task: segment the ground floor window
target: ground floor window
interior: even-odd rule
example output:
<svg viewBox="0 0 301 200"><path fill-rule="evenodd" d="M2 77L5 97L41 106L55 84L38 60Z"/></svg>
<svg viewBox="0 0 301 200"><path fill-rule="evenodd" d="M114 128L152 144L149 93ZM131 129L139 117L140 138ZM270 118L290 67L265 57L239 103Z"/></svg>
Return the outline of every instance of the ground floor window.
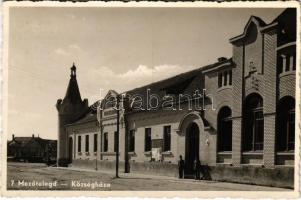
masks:
<svg viewBox="0 0 301 200"><path fill-rule="evenodd" d="M145 140L144 138L145 142L144 151L147 152L147 151L151 151L151 128L145 128Z"/></svg>
<svg viewBox="0 0 301 200"><path fill-rule="evenodd" d="M129 135L129 147L128 151L130 152L134 152L135 150L135 130L130 130Z"/></svg>
<svg viewBox="0 0 301 200"><path fill-rule="evenodd" d="M81 152L81 136L78 136L78 152Z"/></svg>
<svg viewBox="0 0 301 200"><path fill-rule="evenodd" d="M97 134L94 134L94 149L93 147L95 153L96 151L97 153Z"/></svg>
<svg viewBox="0 0 301 200"><path fill-rule="evenodd" d="M279 102L278 106L277 107L277 127L276 146L276 150L279 151L290 151L294 150L295 142L295 99L292 97L283 97Z"/></svg>
<svg viewBox="0 0 301 200"><path fill-rule="evenodd" d="M231 109L228 107L226 106L221 108L218 114L218 133L217 137L218 151L232 151L232 128Z"/></svg>
<svg viewBox="0 0 301 200"><path fill-rule="evenodd" d="M85 146L85 152L89 152L89 135L86 135Z"/></svg>
<svg viewBox="0 0 301 200"><path fill-rule="evenodd" d="M104 146L103 147L103 151L106 152L108 151L108 133L106 132L104 133L103 142Z"/></svg>
<svg viewBox="0 0 301 200"><path fill-rule="evenodd" d="M114 152L117 152L117 144L118 146L117 141L117 131L115 131L114 134Z"/></svg>
<svg viewBox="0 0 301 200"><path fill-rule="evenodd" d="M243 138L243 150L246 151L259 151L263 150L264 132L264 128L263 107L263 100L261 96L259 94L253 93L248 96L245 101L244 110L244 119L243 124L244 128L243 135L242 140Z"/></svg>
<svg viewBox="0 0 301 200"><path fill-rule="evenodd" d="M171 149L171 126L164 126L164 133L163 140L164 144L163 149L164 147L163 151L170 151Z"/></svg>

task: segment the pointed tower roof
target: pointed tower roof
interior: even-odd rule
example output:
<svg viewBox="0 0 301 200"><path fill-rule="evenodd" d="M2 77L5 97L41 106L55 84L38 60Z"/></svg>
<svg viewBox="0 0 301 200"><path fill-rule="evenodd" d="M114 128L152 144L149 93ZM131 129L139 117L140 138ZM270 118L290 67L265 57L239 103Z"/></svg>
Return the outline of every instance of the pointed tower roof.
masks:
<svg viewBox="0 0 301 200"><path fill-rule="evenodd" d="M68 86L66 94L63 100L64 102L68 101L72 103L75 103L82 102L82 101L78 85L76 77L76 67L74 63L73 64L71 68L70 67L71 71L70 80Z"/></svg>

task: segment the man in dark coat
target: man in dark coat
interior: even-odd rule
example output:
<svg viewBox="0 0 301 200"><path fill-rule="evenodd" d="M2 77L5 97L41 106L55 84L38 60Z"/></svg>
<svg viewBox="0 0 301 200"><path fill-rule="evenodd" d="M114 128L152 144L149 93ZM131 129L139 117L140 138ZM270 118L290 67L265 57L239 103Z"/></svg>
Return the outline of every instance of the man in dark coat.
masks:
<svg viewBox="0 0 301 200"><path fill-rule="evenodd" d="M185 164L183 158L182 160L182 155L180 155L180 160L178 162L179 176L180 180L181 179L183 178L184 170L184 166Z"/></svg>

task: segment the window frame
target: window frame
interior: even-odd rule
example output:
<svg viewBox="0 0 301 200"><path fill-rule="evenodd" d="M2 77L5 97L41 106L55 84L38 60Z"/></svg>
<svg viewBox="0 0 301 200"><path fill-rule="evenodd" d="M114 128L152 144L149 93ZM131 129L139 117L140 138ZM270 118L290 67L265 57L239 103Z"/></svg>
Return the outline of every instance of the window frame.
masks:
<svg viewBox="0 0 301 200"><path fill-rule="evenodd" d="M81 152L82 148L81 149L81 144L82 140L81 135L78 135L77 139L78 137L78 148L77 146L78 150L77 148L78 152Z"/></svg>
<svg viewBox="0 0 301 200"><path fill-rule="evenodd" d="M243 130L243 147L244 147L243 151L246 152L263 152L264 150L264 123L263 104L263 100L262 96L257 93L252 93L247 96L245 100L244 111L243 115L244 119L243 126L244 126ZM258 127L262 127L260 128L258 130ZM263 126L258 126L258 125L262 125Z"/></svg>
<svg viewBox="0 0 301 200"><path fill-rule="evenodd" d="M114 131L114 150L113 148L114 152L117 152L117 131Z"/></svg>
<svg viewBox="0 0 301 200"><path fill-rule="evenodd" d="M232 143L233 132L232 113L232 109L228 106L225 106L221 107L218 113L217 120L217 128L218 126L217 135L217 152L232 152ZM230 143L231 145L227 146L228 141L227 138L227 137L231 135L230 139ZM227 130L227 131L223 131L225 130Z"/></svg>
<svg viewBox="0 0 301 200"><path fill-rule="evenodd" d="M171 125L167 125L163 127L163 150L164 152L171 151ZM167 131L168 130L170 131Z"/></svg>
<svg viewBox="0 0 301 200"><path fill-rule="evenodd" d="M145 128L144 141L144 152L152 151L151 150L152 147L151 142L151 135L152 129L150 128Z"/></svg>
<svg viewBox="0 0 301 200"><path fill-rule="evenodd" d="M294 152L295 150L295 139L296 135L295 128L295 107L296 103L294 98L290 96L285 96L280 99L278 104L277 107L276 121L277 127L276 148L276 152Z"/></svg>
<svg viewBox="0 0 301 200"><path fill-rule="evenodd" d="M232 67L231 69L227 69L221 70L218 72L217 73L218 79L217 83L218 81L218 85L217 87L218 89L221 88L232 86L233 79L232 74Z"/></svg>
<svg viewBox="0 0 301 200"><path fill-rule="evenodd" d="M95 153L96 151L97 153L98 143L98 135L96 132L93 137L94 137L93 149Z"/></svg>
<svg viewBox="0 0 301 200"><path fill-rule="evenodd" d="M85 152L89 152L89 135L85 135Z"/></svg>
<svg viewBox="0 0 301 200"><path fill-rule="evenodd" d="M129 147L128 151L131 152L135 152L135 129L131 129L129 132L128 141L128 147Z"/></svg>
<svg viewBox="0 0 301 200"><path fill-rule="evenodd" d="M104 132L103 139L103 152L108 152L108 132Z"/></svg>

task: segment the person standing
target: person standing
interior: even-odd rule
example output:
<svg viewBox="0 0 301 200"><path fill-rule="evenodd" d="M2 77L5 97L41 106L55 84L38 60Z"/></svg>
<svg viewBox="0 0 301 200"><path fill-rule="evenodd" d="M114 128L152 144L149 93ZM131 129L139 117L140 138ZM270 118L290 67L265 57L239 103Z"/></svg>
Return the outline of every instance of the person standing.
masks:
<svg viewBox="0 0 301 200"><path fill-rule="evenodd" d="M194 162L194 166L195 180L200 180L200 177L201 165L200 161L197 157Z"/></svg>
<svg viewBox="0 0 301 200"><path fill-rule="evenodd" d="M179 178L182 179L183 178L184 172L184 166L185 164L183 158L182 160L182 155L180 155L180 160L178 162Z"/></svg>

